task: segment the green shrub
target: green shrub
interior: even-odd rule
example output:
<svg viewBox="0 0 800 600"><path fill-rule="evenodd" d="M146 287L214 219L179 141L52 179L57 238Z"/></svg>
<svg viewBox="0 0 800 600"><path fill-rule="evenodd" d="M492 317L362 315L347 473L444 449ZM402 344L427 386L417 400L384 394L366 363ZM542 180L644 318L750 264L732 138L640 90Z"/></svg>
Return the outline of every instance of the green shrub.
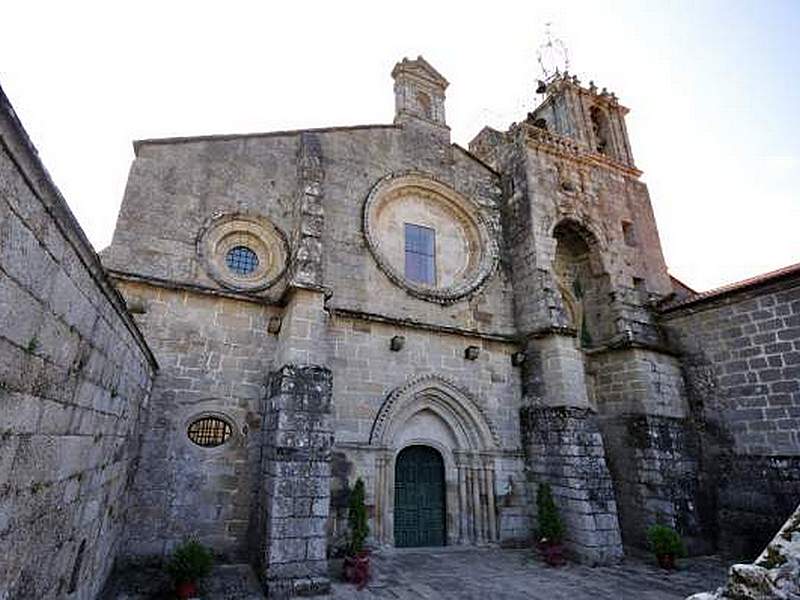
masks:
<svg viewBox="0 0 800 600"><path fill-rule="evenodd" d="M349 499L348 520L350 532L349 551L350 555L356 555L363 551L364 547L364 543L369 533L369 528L367 522L367 513L365 503L365 487L362 479L358 478L350 494Z"/></svg>
<svg viewBox="0 0 800 600"><path fill-rule="evenodd" d="M686 556L686 549L680 536L676 530L671 527L660 524L655 524L647 529L647 537L651 549L656 556L671 555L677 557L682 557Z"/></svg>
<svg viewBox="0 0 800 600"><path fill-rule="evenodd" d="M542 483L538 485L537 494L538 524L539 524L538 535L540 540L546 540L551 543L561 543L564 533L564 526L552 496L552 492L549 483Z"/></svg>
<svg viewBox="0 0 800 600"><path fill-rule="evenodd" d="M172 578L178 583L187 582L195 582L209 574L213 563L213 555L211 550L195 540L190 540L185 542L176 548L167 564L166 569Z"/></svg>

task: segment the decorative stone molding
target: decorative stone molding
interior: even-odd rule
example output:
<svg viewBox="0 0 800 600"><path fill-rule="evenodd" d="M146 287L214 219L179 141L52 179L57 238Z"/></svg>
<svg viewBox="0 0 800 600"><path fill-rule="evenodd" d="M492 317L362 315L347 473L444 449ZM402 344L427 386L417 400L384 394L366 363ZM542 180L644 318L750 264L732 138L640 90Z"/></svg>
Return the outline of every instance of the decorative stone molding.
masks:
<svg viewBox="0 0 800 600"><path fill-rule="evenodd" d="M375 535L378 542L392 546L394 542L395 475L397 457L404 448L414 445L430 446L442 455L444 463L445 505L448 525L446 533L448 544L479 544L497 542L499 529L495 492L495 462L500 444L497 436L481 406L471 394L448 379L432 373L412 378L389 394L375 418L369 442L379 453L375 489Z"/></svg>
<svg viewBox="0 0 800 600"><path fill-rule="evenodd" d="M462 431L471 438L465 442L463 450L488 451L500 446L498 437L483 408L472 394L452 381L437 374L430 373L412 378L402 385L396 388L387 396L378 413L373 424L369 439L371 445L387 446L391 444L392 423L399 417L407 413L409 405L417 403L422 399L439 402L454 417L452 425L455 430Z"/></svg>
<svg viewBox="0 0 800 600"><path fill-rule="evenodd" d="M488 221L475 204L432 176L414 171L404 171L391 174L380 180L371 190L364 205L363 214L363 229L368 247L379 267L393 283L403 288L410 294L421 299L441 304L449 304L460 300L474 293L483 286L496 269L499 258L499 250ZM453 226L463 234L467 249L465 261L452 280L444 285L427 285L411 281L404 274L397 257L393 258L387 251L379 224L382 214L395 202L412 197L435 203L453 219Z"/></svg>
<svg viewBox="0 0 800 600"><path fill-rule="evenodd" d="M283 275L286 269L289 248L284 233L265 217L240 213L229 213L215 216L206 222L196 241L196 250L202 264L211 278L226 288L241 291L261 291L274 285ZM258 264L253 272L248 274L238 274L231 271L226 264L226 255L235 246L245 246L253 251L258 259Z"/></svg>
<svg viewBox="0 0 800 600"><path fill-rule="evenodd" d="M298 196L294 206L294 214L295 228L292 234L291 284L297 287L318 289L323 285L322 236L324 225L324 180L325 174L321 143L318 135L312 132L302 132L297 157L297 166Z"/></svg>

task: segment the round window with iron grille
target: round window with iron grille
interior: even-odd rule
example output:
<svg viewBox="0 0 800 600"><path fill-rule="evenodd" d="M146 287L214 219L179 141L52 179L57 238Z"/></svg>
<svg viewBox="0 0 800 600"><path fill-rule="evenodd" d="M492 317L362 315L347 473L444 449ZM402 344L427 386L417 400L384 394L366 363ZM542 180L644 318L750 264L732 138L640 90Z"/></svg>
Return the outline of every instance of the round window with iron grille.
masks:
<svg viewBox="0 0 800 600"><path fill-rule="evenodd" d="M246 246L238 245L229 250L226 257L226 263L229 270L238 275L248 275L255 271L259 263L258 257L252 249Z"/></svg>
<svg viewBox="0 0 800 600"><path fill-rule="evenodd" d="M223 214L209 220L199 234L197 241L197 251L202 264L211 278L225 287L236 290L257 291L267 289L282 277L287 264L288 246L284 234L266 218L244 214Z"/></svg>
<svg viewBox="0 0 800 600"><path fill-rule="evenodd" d="M216 447L222 445L229 439L232 433L232 427L227 421L219 417L213 416L205 416L192 421L188 427L187 434L190 440L197 445L205 448Z"/></svg>

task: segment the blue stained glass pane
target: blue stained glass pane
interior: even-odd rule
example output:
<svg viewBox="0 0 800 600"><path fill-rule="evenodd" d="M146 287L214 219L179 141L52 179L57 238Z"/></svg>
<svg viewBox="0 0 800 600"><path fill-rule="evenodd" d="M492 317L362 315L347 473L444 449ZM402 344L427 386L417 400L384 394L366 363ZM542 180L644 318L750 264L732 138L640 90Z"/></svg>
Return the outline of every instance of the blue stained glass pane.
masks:
<svg viewBox="0 0 800 600"><path fill-rule="evenodd" d="M253 250L245 246L236 246L229 250L226 256L226 263L229 269L234 273L238 275L247 275L255 271L259 263L258 257Z"/></svg>

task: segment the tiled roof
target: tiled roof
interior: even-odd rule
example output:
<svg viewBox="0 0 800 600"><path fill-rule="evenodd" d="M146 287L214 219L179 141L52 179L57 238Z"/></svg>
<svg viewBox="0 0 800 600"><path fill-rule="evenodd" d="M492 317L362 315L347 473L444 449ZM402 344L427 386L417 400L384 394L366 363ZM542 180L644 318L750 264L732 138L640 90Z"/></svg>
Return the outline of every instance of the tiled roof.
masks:
<svg viewBox="0 0 800 600"><path fill-rule="evenodd" d="M703 292L697 293L686 298L672 301L667 301L661 308L662 311L667 311L721 297L729 294L764 285L786 278L794 276L800 277L800 263L796 263L791 265L746 279Z"/></svg>

